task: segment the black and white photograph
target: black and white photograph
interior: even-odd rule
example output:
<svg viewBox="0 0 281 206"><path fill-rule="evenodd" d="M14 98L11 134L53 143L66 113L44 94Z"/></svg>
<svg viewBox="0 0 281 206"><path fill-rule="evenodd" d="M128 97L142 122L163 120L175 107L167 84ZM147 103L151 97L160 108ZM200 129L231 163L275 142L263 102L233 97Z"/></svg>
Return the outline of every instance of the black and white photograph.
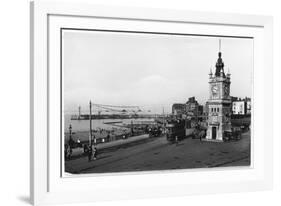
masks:
<svg viewBox="0 0 281 206"><path fill-rule="evenodd" d="M87 206L242 206L281 206L281 201L281 48L281 15L279 1L268 0L252 1L238 0L232 1L214 0L210 1L162 0L12 0L1 2L1 82L1 179L1 206L46 205Z"/></svg>
<svg viewBox="0 0 281 206"><path fill-rule="evenodd" d="M62 133L62 162L65 174L86 174L128 172L173 170L202 168L233 167L251 167L251 143L255 137L251 135L252 78L254 65L254 38L239 36L212 36L197 34L157 33L149 32L131 31L68 29L61 29L61 75L61 93L62 103L61 107Z"/></svg>

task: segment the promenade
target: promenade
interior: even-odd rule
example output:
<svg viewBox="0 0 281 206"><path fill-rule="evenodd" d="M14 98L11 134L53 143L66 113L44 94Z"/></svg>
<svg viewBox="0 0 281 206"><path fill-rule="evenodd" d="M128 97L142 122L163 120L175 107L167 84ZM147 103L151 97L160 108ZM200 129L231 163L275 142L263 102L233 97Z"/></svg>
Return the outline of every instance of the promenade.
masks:
<svg viewBox="0 0 281 206"><path fill-rule="evenodd" d="M99 152L105 152L119 149L121 147L125 147L132 146L132 145L144 143L146 141L151 141L151 139L149 139L149 135L147 134L142 134L144 135L132 136L131 136L125 139L121 139L109 142L101 143L96 145L96 149L97 148ZM72 150L72 159L75 159L81 157L82 153L83 155L84 149L82 148L76 148Z"/></svg>
<svg viewBox="0 0 281 206"><path fill-rule="evenodd" d="M241 140L237 141L221 143L207 142L201 142L200 140L188 138L176 144L168 143L165 137L153 138L149 138L146 135L137 137L144 141L130 145L122 145L120 140L120 147L116 147L112 150L109 150L98 155L98 159L94 161L88 162L87 156L68 161L65 162L65 171L73 174L86 173L103 173L120 172L139 171L162 170L197 168L207 168L223 166L246 166L250 165L250 131L243 133ZM132 139L132 143L137 142ZM99 149L103 149L101 145ZM119 144L116 141L116 146Z"/></svg>

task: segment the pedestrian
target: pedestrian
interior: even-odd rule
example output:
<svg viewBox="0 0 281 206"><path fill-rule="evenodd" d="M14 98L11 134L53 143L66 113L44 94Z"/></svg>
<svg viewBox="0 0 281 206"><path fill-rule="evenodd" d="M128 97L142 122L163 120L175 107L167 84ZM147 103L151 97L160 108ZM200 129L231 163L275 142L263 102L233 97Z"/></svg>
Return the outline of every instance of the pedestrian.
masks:
<svg viewBox="0 0 281 206"><path fill-rule="evenodd" d="M176 145L178 145L178 136L175 136Z"/></svg>
<svg viewBox="0 0 281 206"><path fill-rule="evenodd" d="M70 160L72 153L72 149L69 144L67 147L67 159Z"/></svg>
<svg viewBox="0 0 281 206"><path fill-rule="evenodd" d="M82 147L82 144L79 138L77 140L77 145L78 147Z"/></svg>
<svg viewBox="0 0 281 206"><path fill-rule="evenodd" d="M202 132L203 132L202 130L199 134L200 142L202 141L202 136L203 136Z"/></svg>
<svg viewBox="0 0 281 206"><path fill-rule="evenodd" d="M98 159L97 158L98 151L96 147L97 146L94 146L93 153L94 160Z"/></svg>
<svg viewBox="0 0 281 206"><path fill-rule="evenodd" d="M65 160L69 159L68 158L68 145L65 144L64 150Z"/></svg>
<svg viewBox="0 0 281 206"><path fill-rule="evenodd" d="M93 149L92 151L92 147L90 144L88 147L88 161L90 162L92 157Z"/></svg>

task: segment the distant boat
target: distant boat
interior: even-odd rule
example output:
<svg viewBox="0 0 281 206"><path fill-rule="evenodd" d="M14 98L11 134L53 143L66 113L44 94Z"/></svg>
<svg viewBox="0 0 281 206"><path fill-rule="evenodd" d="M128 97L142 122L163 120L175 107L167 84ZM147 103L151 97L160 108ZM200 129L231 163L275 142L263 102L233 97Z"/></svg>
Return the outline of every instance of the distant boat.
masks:
<svg viewBox="0 0 281 206"><path fill-rule="evenodd" d="M109 124L122 123L124 121L112 121L108 122L102 122L105 124Z"/></svg>

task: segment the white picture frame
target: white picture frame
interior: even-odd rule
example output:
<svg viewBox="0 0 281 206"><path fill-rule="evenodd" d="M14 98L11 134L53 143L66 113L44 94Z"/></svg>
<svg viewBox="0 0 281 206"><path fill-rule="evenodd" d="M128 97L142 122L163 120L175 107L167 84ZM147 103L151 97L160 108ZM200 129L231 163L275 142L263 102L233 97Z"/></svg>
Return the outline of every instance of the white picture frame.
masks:
<svg viewBox="0 0 281 206"><path fill-rule="evenodd" d="M35 205L54 203L64 203L143 198L186 195L193 194L206 194L228 192L237 192L272 189L273 181L273 127L273 92L272 83L273 77L272 44L272 17L262 16L230 14L182 11L101 6L79 3L65 3L42 1L31 2L31 125L30 186L31 201ZM59 48L60 44L57 32L64 26L79 28L117 28L125 30L170 31L187 32L223 36L252 36L255 40L254 63L253 92L253 133L255 138L253 142L251 152L252 159L251 167L245 168L200 169L160 172L140 172L88 176L84 175L76 178L67 178L62 176L61 171L60 157L61 153L58 135L60 128L60 114L57 105L63 101L59 98L61 80L57 70L60 66L59 56L60 52Z"/></svg>

